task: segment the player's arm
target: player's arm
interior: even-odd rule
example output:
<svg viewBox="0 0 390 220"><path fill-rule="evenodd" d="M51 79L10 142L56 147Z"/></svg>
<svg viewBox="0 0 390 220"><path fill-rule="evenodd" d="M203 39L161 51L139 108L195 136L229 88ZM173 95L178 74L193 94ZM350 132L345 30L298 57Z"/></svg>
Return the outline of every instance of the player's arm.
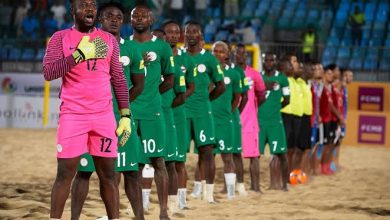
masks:
<svg viewBox="0 0 390 220"><path fill-rule="evenodd" d="M233 98L231 104L231 111L234 112L239 105L240 103L241 94L242 94L244 88L243 87L243 82L241 76L241 74L237 71L235 71L235 75L232 78L232 86Z"/></svg>
<svg viewBox="0 0 390 220"><path fill-rule="evenodd" d="M174 108L183 104L184 104L185 100L186 84L185 74L181 69L178 69L175 76L175 80L174 91L176 95L172 103L172 107Z"/></svg>
<svg viewBox="0 0 390 220"><path fill-rule="evenodd" d="M224 75L221 67L218 60L212 55L211 55L210 59L211 65L210 65L212 69L210 77L214 83L215 87L213 89L209 94L209 98L211 101L214 100L220 96L226 89L223 79L224 79Z"/></svg>
<svg viewBox="0 0 390 220"><path fill-rule="evenodd" d="M235 93L234 92L232 101L231 106L232 107L231 110L233 112L234 112L238 106L240 102L241 94L242 93L237 92L239 93Z"/></svg>
<svg viewBox="0 0 390 220"><path fill-rule="evenodd" d="M186 98L190 96L194 93L195 89L195 86L194 79L197 73L197 69L194 63L190 60L188 60L188 64L185 75L186 85L186 89L185 96Z"/></svg>
<svg viewBox="0 0 390 220"><path fill-rule="evenodd" d="M241 92L241 100L239 106L239 112L241 113L245 107L246 103L247 105L248 99L248 94L247 92L243 92L242 94Z"/></svg>
<svg viewBox="0 0 390 220"><path fill-rule="evenodd" d="M254 76L257 76L253 79L254 83L254 87L255 95L257 98L258 105L259 107L264 103L266 99L265 97L266 87L263 79L260 73L259 73Z"/></svg>
<svg viewBox="0 0 390 220"><path fill-rule="evenodd" d="M288 105L289 105L290 101L290 94L289 83L287 77L283 76L283 77L280 83L280 88L281 86L283 100L281 104L283 108Z"/></svg>
<svg viewBox="0 0 390 220"><path fill-rule="evenodd" d="M132 83L133 86L129 89L129 97L130 101L134 101L142 92L144 89L145 76L146 68L144 64L144 60L140 52L132 48L131 53L132 51L131 57L132 63L131 61L130 70L130 79Z"/></svg>
<svg viewBox="0 0 390 220"><path fill-rule="evenodd" d="M340 125L344 125L344 120L341 113L338 111L336 107L333 103L334 102L329 102L331 111L332 114L335 115Z"/></svg>
<svg viewBox="0 0 390 220"><path fill-rule="evenodd" d="M165 42L163 42L163 49L161 55L161 65L162 73L164 81L159 85L159 89L160 93L161 94L167 91L172 88L173 88L174 84L174 60L172 52L172 50L169 45Z"/></svg>
<svg viewBox="0 0 390 220"><path fill-rule="evenodd" d="M45 80L49 81L54 80L58 78L64 77L66 73L70 71L76 64L76 63L72 55L67 56L69 57L64 57L63 52L63 46L61 32L55 32L49 41L43 61L43 72Z"/></svg>

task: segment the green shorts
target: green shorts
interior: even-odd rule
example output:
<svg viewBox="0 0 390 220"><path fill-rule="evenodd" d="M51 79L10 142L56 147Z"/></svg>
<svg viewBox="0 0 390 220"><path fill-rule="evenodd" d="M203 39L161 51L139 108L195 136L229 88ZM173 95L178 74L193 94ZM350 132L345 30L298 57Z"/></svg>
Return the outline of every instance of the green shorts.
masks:
<svg viewBox="0 0 390 220"><path fill-rule="evenodd" d="M216 122L215 132L216 134L216 146L217 146L214 150L214 154L221 154L219 153L226 154L233 153L233 121L229 121L229 122L222 123Z"/></svg>
<svg viewBox="0 0 390 220"><path fill-rule="evenodd" d="M165 153L166 151L165 158L164 156L165 161L176 161L176 157L178 156L177 151L177 143L178 141L176 127L174 122L174 118L173 114L172 109L163 109L166 132L166 144Z"/></svg>
<svg viewBox="0 0 390 220"><path fill-rule="evenodd" d="M139 163L144 164L150 164L150 158L165 157L166 153L165 145L166 139L166 132L164 119L164 115L162 113L157 119L151 120L137 119L135 120L136 130L139 135L141 142L142 147L139 156Z"/></svg>
<svg viewBox="0 0 390 220"><path fill-rule="evenodd" d="M176 122L175 126L176 126L177 137L178 139L177 146L178 146L177 150L178 154L176 158L176 161L181 162L186 162L186 155L188 150L187 139L188 141L188 136L187 125L186 121L181 121L183 122Z"/></svg>
<svg viewBox="0 0 390 220"><path fill-rule="evenodd" d="M136 132L134 120L132 120L132 132L126 144L122 147L118 147L118 152L116 162L115 171L119 172L128 171L138 171L138 158L140 147L141 147L139 138ZM78 166L78 171L87 172L92 172L96 171L93 160L92 156L87 153L81 156L79 165Z"/></svg>
<svg viewBox="0 0 390 220"><path fill-rule="evenodd" d="M260 122L259 143L260 141L260 153L264 155L265 145L267 143L268 143L270 150L271 154L283 154L287 152L286 136L283 123L280 119L280 121L268 122Z"/></svg>
<svg viewBox="0 0 390 220"><path fill-rule="evenodd" d="M237 119L237 116L233 115L233 152L231 153L237 154L241 154L242 152L242 143L241 122L239 114Z"/></svg>
<svg viewBox="0 0 390 220"><path fill-rule="evenodd" d="M195 147L197 148L208 145L213 145L216 143L215 136L215 129L214 120L212 116L212 115L211 111L210 114L204 117L190 118L187 119L187 123L188 133L190 134L187 138L187 149L189 149L191 139L193 139L195 143Z"/></svg>

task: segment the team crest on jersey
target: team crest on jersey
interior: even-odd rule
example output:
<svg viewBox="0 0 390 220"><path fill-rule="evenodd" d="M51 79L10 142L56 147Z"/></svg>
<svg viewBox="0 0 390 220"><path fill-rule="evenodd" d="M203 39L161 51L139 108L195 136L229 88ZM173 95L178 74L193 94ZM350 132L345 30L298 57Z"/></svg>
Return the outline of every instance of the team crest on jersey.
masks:
<svg viewBox="0 0 390 220"><path fill-rule="evenodd" d="M246 82L247 82L250 89L254 88L253 87L254 82L253 81L250 77L246 77L244 81L244 85L246 80Z"/></svg>
<svg viewBox="0 0 390 220"><path fill-rule="evenodd" d="M130 58L127 56L121 56L120 59L119 59L123 66L128 66L130 63Z"/></svg>
<svg viewBox="0 0 390 220"><path fill-rule="evenodd" d="M88 165L88 160L86 158L82 158L80 161L80 165L83 167L84 167Z"/></svg>
<svg viewBox="0 0 390 220"><path fill-rule="evenodd" d="M224 77L224 82L227 86L228 85L231 83L231 79L228 77Z"/></svg>
<svg viewBox="0 0 390 220"><path fill-rule="evenodd" d="M148 52L148 56L150 59L150 61L155 61L157 58L157 54L155 52L151 51L152 52Z"/></svg>
<svg viewBox="0 0 390 220"><path fill-rule="evenodd" d="M185 66L183 64L181 67L182 72L185 73L187 72L185 71L187 71Z"/></svg>
<svg viewBox="0 0 390 220"><path fill-rule="evenodd" d="M203 64L201 64L197 66L197 68L198 72L203 73L206 71L206 66Z"/></svg>

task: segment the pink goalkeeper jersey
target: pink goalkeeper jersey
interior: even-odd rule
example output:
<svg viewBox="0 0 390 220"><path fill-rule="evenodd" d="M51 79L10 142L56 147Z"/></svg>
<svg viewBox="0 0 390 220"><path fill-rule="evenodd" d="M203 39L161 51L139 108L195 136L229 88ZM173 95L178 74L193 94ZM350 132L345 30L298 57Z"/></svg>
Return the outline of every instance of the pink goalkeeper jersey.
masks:
<svg viewBox="0 0 390 220"><path fill-rule="evenodd" d="M61 113L87 114L112 111L112 105L111 82L118 101L119 108L129 108L127 85L124 76L121 63L119 61L119 47L115 38L109 33L96 28L90 33L82 33L74 28L70 28L55 33L50 40L47 48L43 63L43 71L46 80L51 80L62 77L62 86L60 94L61 103ZM92 42L96 37L100 37L107 43L108 47L107 57L103 59L92 59L75 64L72 54L76 49L82 37L88 35Z"/></svg>
<svg viewBox="0 0 390 220"><path fill-rule="evenodd" d="M251 67L247 65L245 71L246 78L248 81L250 88L248 92L248 101L245 107L241 113L242 132L259 132L259 128L257 116L258 106L258 96L263 96L265 92L265 86L262 78L259 72L258 72Z"/></svg>

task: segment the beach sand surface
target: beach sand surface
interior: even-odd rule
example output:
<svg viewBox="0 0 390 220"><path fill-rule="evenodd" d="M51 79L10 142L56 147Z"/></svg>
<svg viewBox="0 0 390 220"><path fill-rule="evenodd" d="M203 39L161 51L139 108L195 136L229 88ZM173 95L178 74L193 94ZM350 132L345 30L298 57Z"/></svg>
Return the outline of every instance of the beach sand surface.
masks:
<svg viewBox="0 0 390 220"><path fill-rule="evenodd" d="M194 166L197 159L196 155L189 155L187 168L189 172L188 193L188 203L190 210L181 211L180 216L172 216L171 219L233 220L280 219L390 219L390 148L372 147L347 147L343 146L340 159L343 169L334 176L315 176L305 185L291 186L288 192L267 190L269 179L268 156L261 157L261 186L263 193L259 194L249 191L248 196L227 200L225 193L220 193L223 185L223 172L221 159L217 155L216 162L217 170L215 196L218 203L214 205L210 205L201 200L192 199L189 194L193 186ZM56 133L55 129L39 130L17 129L0 129L0 219L48 219L49 215L51 187L56 173ZM97 178L95 173L92 178L89 194L82 213L81 219L93 219L105 215L104 206L100 198ZM159 208L154 182L151 199L151 207L144 217L148 220L158 219ZM120 187L120 204L121 219L133 219L133 214L128 210L129 204L124 192L122 183ZM68 199L62 219L70 219L70 199ZM245 184L249 187L248 161L245 159Z"/></svg>

